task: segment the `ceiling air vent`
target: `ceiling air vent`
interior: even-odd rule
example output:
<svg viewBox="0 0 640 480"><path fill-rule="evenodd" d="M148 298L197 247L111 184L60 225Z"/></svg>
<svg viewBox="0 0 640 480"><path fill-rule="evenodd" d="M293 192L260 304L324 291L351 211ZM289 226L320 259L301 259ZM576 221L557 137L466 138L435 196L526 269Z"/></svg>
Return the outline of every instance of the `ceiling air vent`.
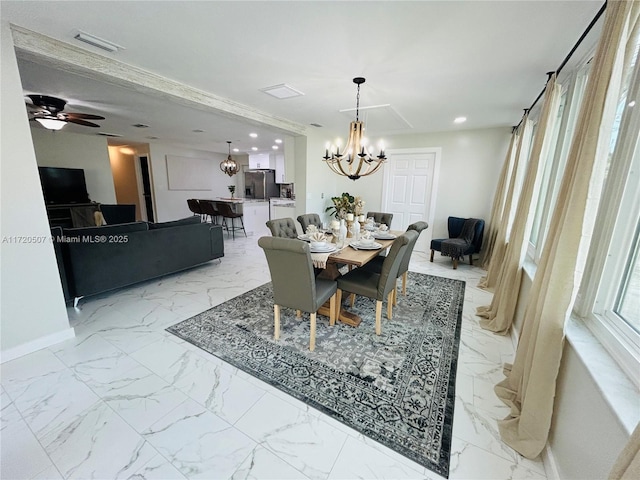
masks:
<svg viewBox="0 0 640 480"><path fill-rule="evenodd" d="M304 95L304 93L288 85L284 84L281 84L273 86L267 87L260 89L260 91L275 97L279 99L284 99L291 98Z"/></svg>
<svg viewBox="0 0 640 480"><path fill-rule="evenodd" d="M111 133L105 132L98 132L97 135L108 137L122 137L122 135L118 134Z"/></svg>
<svg viewBox="0 0 640 480"><path fill-rule="evenodd" d="M323 125L316 123L311 123L310 125L318 128L322 128L323 126Z"/></svg>
<svg viewBox="0 0 640 480"><path fill-rule="evenodd" d="M106 51L113 53L125 48L114 43L95 36L82 31L79 31L74 37L75 39L91 45Z"/></svg>

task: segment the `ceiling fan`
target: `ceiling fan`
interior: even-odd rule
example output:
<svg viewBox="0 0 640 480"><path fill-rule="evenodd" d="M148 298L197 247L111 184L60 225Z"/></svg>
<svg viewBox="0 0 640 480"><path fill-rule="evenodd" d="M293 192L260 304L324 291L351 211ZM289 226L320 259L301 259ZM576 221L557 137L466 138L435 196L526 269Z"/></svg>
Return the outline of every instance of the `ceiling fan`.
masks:
<svg viewBox="0 0 640 480"><path fill-rule="evenodd" d="M38 121L43 127L53 130L59 130L69 123L90 127L100 127L100 125L86 120L104 120L105 118L98 115L69 112L63 112L65 106L67 102L62 99L50 96L42 95L26 95L31 101L32 105L28 105L33 116L30 120Z"/></svg>

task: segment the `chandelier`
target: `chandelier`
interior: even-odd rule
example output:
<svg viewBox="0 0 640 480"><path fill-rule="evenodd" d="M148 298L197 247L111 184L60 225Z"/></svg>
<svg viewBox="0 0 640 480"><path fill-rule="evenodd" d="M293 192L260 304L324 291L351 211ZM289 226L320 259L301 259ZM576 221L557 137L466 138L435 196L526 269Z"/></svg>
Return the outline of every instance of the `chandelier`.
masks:
<svg viewBox="0 0 640 480"><path fill-rule="evenodd" d="M231 177L239 171L239 167L237 163L232 159L231 154L231 141L227 141L229 150L228 158L220 163L220 169L225 173Z"/></svg>
<svg viewBox="0 0 640 480"><path fill-rule="evenodd" d="M359 120L360 85L366 82L364 77L357 77L352 80L357 86L356 120L350 123L350 130L347 145L340 152L340 146L327 146L323 159L327 164L331 170L340 175L345 176L355 181L360 177L369 175L375 173L382 165L386 159L382 145L379 154L375 157L371 147L363 135L364 129L364 123Z"/></svg>

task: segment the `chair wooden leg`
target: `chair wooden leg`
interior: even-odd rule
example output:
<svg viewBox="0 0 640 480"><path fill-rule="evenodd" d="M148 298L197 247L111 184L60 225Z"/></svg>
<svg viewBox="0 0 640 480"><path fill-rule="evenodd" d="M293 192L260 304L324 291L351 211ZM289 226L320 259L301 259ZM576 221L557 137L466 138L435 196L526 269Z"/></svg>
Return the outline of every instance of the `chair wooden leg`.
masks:
<svg viewBox="0 0 640 480"><path fill-rule="evenodd" d="M458 265L458 259L453 259L453 269L457 269Z"/></svg>
<svg viewBox="0 0 640 480"><path fill-rule="evenodd" d="M275 304L274 305L274 340L279 340L280 332L280 306Z"/></svg>
<svg viewBox="0 0 640 480"><path fill-rule="evenodd" d="M302 314L301 310L296 310L296 316L299 320L301 318L301 314Z"/></svg>
<svg viewBox="0 0 640 480"><path fill-rule="evenodd" d="M392 319L392 315L393 301L394 290L393 290L391 291L390 291L387 297L387 317L390 321Z"/></svg>
<svg viewBox="0 0 640 480"><path fill-rule="evenodd" d="M408 272L405 272L402 277L402 292L405 297L406 295L406 287L408 279Z"/></svg>
<svg viewBox="0 0 640 480"><path fill-rule="evenodd" d="M316 325L316 312L312 312L310 315L310 348L309 346L310 351L314 351L315 347Z"/></svg>
<svg viewBox="0 0 640 480"><path fill-rule="evenodd" d="M342 302L342 291L341 289L337 289L336 296L336 318L339 318L340 310L341 312Z"/></svg>
<svg viewBox="0 0 640 480"><path fill-rule="evenodd" d="M471 253L469 256L469 261L471 266L473 266L473 258Z"/></svg>
<svg viewBox="0 0 640 480"><path fill-rule="evenodd" d="M330 324L331 326L335 325L337 311L336 310L336 294L335 294L330 297Z"/></svg>
<svg viewBox="0 0 640 480"><path fill-rule="evenodd" d="M356 296L353 292L350 296L350 306L353 308L355 302L355 298Z"/></svg>
<svg viewBox="0 0 640 480"><path fill-rule="evenodd" d="M432 248L430 258L430 262L433 262L434 256L434 251Z"/></svg>
<svg viewBox="0 0 640 480"><path fill-rule="evenodd" d="M376 335L381 335L381 321L382 305L382 301L378 300L377 299L376 304L375 329Z"/></svg>
<svg viewBox="0 0 640 480"><path fill-rule="evenodd" d="M392 293L392 300L393 306L397 306L397 287L393 289L391 293Z"/></svg>

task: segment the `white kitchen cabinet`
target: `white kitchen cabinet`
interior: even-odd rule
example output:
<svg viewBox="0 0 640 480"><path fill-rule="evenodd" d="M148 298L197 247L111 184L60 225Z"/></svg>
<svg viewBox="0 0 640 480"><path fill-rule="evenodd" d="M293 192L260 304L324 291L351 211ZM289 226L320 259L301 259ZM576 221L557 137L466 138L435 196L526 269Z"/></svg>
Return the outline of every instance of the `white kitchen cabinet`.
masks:
<svg viewBox="0 0 640 480"><path fill-rule="evenodd" d="M271 235L266 223L269 219L269 202L263 201L265 202L245 202L243 205L243 218L245 229L247 235L254 235L258 236Z"/></svg>
<svg viewBox="0 0 640 480"><path fill-rule="evenodd" d="M276 169L276 162L275 155L268 153L262 153L258 154L249 154L249 165L250 169Z"/></svg>
<svg viewBox="0 0 640 480"><path fill-rule="evenodd" d="M274 154L275 156L276 183L292 183L287 181L286 173L285 158L284 154L280 153L278 154Z"/></svg>

